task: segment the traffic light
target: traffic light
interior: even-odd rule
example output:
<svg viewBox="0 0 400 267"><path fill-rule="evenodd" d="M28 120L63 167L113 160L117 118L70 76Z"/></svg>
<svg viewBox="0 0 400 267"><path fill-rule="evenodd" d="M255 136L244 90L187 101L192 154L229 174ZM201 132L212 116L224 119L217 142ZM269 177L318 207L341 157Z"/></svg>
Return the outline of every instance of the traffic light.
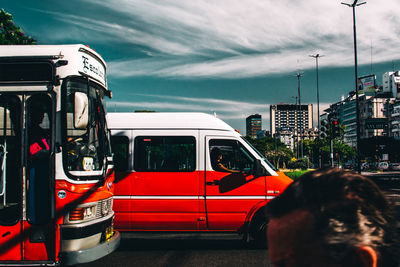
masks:
<svg viewBox="0 0 400 267"><path fill-rule="evenodd" d="M327 138L328 136L328 121L327 119L323 119L321 122L320 131L320 138Z"/></svg>
<svg viewBox="0 0 400 267"><path fill-rule="evenodd" d="M331 121L332 138L339 137L340 135L340 125L338 119L334 118Z"/></svg>

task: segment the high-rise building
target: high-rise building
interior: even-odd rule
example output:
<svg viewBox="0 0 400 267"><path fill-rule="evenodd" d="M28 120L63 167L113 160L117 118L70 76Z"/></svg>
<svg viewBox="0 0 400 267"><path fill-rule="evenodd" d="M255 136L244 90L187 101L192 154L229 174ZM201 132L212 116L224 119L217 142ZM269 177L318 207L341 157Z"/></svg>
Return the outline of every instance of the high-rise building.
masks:
<svg viewBox="0 0 400 267"><path fill-rule="evenodd" d="M273 135L283 129L287 130L290 129L293 131L298 131L298 132L307 130L312 129L313 111L312 104L306 104L301 106L294 104L277 104L270 106L270 124L271 134Z"/></svg>
<svg viewBox="0 0 400 267"><path fill-rule="evenodd" d="M260 132L262 128L261 114L253 114L255 115L251 115L246 118L246 135L255 138L257 138L259 130Z"/></svg>
<svg viewBox="0 0 400 267"><path fill-rule="evenodd" d="M289 148L293 149L296 143L298 143L300 139L314 139L315 135L312 129L313 111L312 104L306 104L300 106L296 104L278 104L270 106L270 125L271 135L277 137L282 142Z"/></svg>

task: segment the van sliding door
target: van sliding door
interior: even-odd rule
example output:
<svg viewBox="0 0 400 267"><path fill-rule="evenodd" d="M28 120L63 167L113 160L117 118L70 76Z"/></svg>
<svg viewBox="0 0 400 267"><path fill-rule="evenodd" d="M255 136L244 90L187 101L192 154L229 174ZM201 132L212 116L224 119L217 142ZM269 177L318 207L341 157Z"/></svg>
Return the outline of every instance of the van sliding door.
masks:
<svg viewBox="0 0 400 267"><path fill-rule="evenodd" d="M204 205L200 206L199 194L200 182L200 174L198 170L197 143L196 139L197 131L185 131L185 133L179 132L180 135L170 135L172 131L165 131L165 135L160 131L141 131L134 139L134 173L132 173L131 196L133 216L132 217L132 229L137 230L198 230L201 223L205 223L205 217L200 215L200 208L204 209Z"/></svg>

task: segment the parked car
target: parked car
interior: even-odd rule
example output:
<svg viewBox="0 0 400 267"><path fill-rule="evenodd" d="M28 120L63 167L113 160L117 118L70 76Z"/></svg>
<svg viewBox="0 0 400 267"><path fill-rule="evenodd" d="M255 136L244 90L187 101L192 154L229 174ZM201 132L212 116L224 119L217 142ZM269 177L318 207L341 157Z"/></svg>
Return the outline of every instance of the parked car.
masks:
<svg viewBox="0 0 400 267"><path fill-rule="evenodd" d="M400 163L391 163L389 166L390 170L396 171L400 171Z"/></svg>
<svg viewBox="0 0 400 267"><path fill-rule="evenodd" d="M378 166L378 170L386 171L389 170L389 163L387 162L379 162Z"/></svg>
<svg viewBox="0 0 400 267"><path fill-rule="evenodd" d="M375 163L371 162L363 162L361 165L361 170L363 171L372 170L376 170L377 168Z"/></svg>
<svg viewBox="0 0 400 267"><path fill-rule="evenodd" d="M354 169L354 165L351 163L344 163L343 166L344 169L353 170Z"/></svg>

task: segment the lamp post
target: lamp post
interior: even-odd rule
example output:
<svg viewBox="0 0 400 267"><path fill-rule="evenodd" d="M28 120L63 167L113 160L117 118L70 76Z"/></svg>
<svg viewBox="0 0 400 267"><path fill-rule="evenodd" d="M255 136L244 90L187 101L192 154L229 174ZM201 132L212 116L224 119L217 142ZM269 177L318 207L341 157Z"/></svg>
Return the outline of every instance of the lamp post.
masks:
<svg viewBox="0 0 400 267"><path fill-rule="evenodd" d="M342 2L341 4L345 5L352 8L353 14L353 29L354 51L355 73L355 82L356 104L356 135L357 157L357 169L358 173L361 173L361 169L360 154L359 149L360 151L360 124L359 103L358 81L357 51L356 29L356 25L355 7L365 4L367 3L365 2L358 3L358 0L353 0L355 1L351 4L345 3Z"/></svg>
<svg viewBox="0 0 400 267"><path fill-rule="evenodd" d="M298 116L297 117L296 115L296 124L295 128L293 132L297 134L294 135L294 145L296 148L296 157L299 158L299 139L298 137L299 131ZM298 105L298 101L297 103L298 97L299 96L295 96L291 98L295 98L295 102L297 113L297 114L298 115L298 109L299 111ZM296 144L297 141L297 146Z"/></svg>
<svg viewBox="0 0 400 267"><path fill-rule="evenodd" d="M325 55L316 54L314 55L308 55L311 57L315 58L316 62L316 77L317 95L317 109L318 133L318 141L320 138L320 116L319 97L319 81L318 62L318 58L322 57ZM318 150L319 168L323 167L322 166L322 161L321 156L320 149L318 146Z"/></svg>
<svg viewBox="0 0 400 267"><path fill-rule="evenodd" d="M299 131L300 137L300 157L303 158L303 135L302 130L303 118L303 114L301 106L301 102L300 85L300 79L303 75L301 74L304 74L299 72L299 70L296 75L298 82L298 101L299 105L298 114L298 122L299 120L299 115L301 118L300 123L300 133ZM300 115L301 113L301 116Z"/></svg>

